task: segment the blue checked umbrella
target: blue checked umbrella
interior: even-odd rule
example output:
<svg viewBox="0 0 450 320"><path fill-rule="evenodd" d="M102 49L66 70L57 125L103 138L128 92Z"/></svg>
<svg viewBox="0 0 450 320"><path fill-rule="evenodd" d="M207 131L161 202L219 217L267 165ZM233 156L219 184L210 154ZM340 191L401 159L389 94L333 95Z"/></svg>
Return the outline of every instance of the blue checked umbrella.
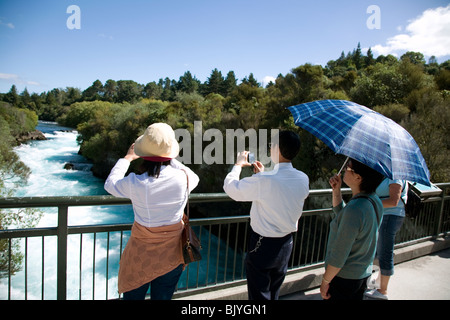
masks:
<svg viewBox="0 0 450 320"><path fill-rule="evenodd" d="M421 183L430 186L430 174L424 159L417 144L410 134L402 127L390 119L364 106L345 100L320 100L289 107L296 125L305 129L320 139L336 153L342 154L359 161L374 169L390 179L398 179Z"/></svg>

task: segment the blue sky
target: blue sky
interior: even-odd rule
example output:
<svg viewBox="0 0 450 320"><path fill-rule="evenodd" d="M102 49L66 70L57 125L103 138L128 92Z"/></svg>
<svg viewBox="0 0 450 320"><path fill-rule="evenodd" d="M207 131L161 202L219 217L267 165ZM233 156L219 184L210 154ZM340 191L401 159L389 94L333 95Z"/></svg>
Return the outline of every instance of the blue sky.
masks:
<svg viewBox="0 0 450 320"><path fill-rule="evenodd" d="M440 63L450 58L450 2L437 0L418 1L406 0L345 0L341 1L261 0L129 0L125 1L87 0L42 0L36 1L12 0L0 0L0 92L8 92L14 83L20 92L26 87L30 93L47 91L56 88L77 87L84 90L96 80L132 80L144 84L167 77L177 80L188 70L201 81L206 81L215 67L224 75L232 69L239 80L252 73L261 82L281 74L285 75L297 66L307 63L326 65L327 61L337 59L342 51L346 53L355 49L359 41L364 52L371 46L375 55L392 53L398 56L409 50L422 52L427 57L435 55ZM69 29L66 23L72 14L66 12L70 4L80 7L80 29ZM371 4L379 7L380 29L368 29L367 22L374 13L366 11Z"/></svg>

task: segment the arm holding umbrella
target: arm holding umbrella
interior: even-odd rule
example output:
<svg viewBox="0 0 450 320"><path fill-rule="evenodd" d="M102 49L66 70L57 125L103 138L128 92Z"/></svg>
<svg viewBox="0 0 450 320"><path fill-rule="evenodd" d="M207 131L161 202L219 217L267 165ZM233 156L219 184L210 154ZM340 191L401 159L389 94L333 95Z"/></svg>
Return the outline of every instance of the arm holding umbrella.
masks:
<svg viewBox="0 0 450 320"><path fill-rule="evenodd" d="M335 207L339 205L343 200L342 197L341 189L342 183L342 179L340 175L334 175L334 176L330 178L329 182L332 188L332 195L333 207Z"/></svg>

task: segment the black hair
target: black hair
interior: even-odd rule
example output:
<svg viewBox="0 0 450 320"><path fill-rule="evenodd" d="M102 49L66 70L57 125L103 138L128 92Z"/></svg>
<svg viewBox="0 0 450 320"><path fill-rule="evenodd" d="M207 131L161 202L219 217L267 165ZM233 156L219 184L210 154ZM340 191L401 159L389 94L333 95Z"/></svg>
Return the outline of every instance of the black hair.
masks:
<svg viewBox="0 0 450 320"><path fill-rule="evenodd" d="M300 144L301 146L299 135L292 131L280 131L279 134L279 149L281 154L284 158L288 160L292 160L298 153L300 149Z"/></svg>
<svg viewBox="0 0 450 320"><path fill-rule="evenodd" d="M150 176L157 178L159 177L162 164L163 165L170 165L170 159L169 161L161 162L156 162L145 160L144 160L142 164L139 167L139 171L141 174L146 173Z"/></svg>
<svg viewBox="0 0 450 320"><path fill-rule="evenodd" d="M349 163L351 162L351 166L349 168L353 169L355 173L360 175L362 179L360 186L360 191L367 193L373 193L385 177L382 174L360 162L350 158Z"/></svg>

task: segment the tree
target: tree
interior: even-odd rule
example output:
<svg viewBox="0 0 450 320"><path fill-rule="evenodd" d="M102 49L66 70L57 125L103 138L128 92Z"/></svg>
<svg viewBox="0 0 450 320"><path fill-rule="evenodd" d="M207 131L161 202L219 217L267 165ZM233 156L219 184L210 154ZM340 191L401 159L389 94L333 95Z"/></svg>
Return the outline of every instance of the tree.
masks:
<svg viewBox="0 0 450 320"><path fill-rule="evenodd" d="M186 71L183 76L180 77L178 82L177 85L177 90L187 93L193 93L198 91L200 83L195 77L193 77L190 71Z"/></svg>
<svg viewBox="0 0 450 320"><path fill-rule="evenodd" d="M431 181L436 182L450 181L450 159L448 155L450 152L450 143L448 138L450 135L450 130L448 124L450 121L450 99L444 99L440 93L432 89L424 90L419 96L415 107L416 111L405 121L404 126L413 137L419 146L422 154L424 157L431 174Z"/></svg>
<svg viewBox="0 0 450 320"><path fill-rule="evenodd" d="M64 103L66 105L70 105L73 103L78 102L81 98L82 97L81 92L78 88L68 87L66 89L66 95Z"/></svg>
<svg viewBox="0 0 450 320"><path fill-rule="evenodd" d="M364 58L365 62L365 66L367 67L375 64L375 60L373 56L373 54L371 48L369 48L367 52L367 56Z"/></svg>
<svg viewBox="0 0 450 320"><path fill-rule="evenodd" d="M410 111L408 107L402 104L390 104L388 105L382 106L378 106L374 107L374 110L382 114L398 123L399 123L403 120L409 115Z"/></svg>
<svg viewBox="0 0 450 320"><path fill-rule="evenodd" d="M17 89L15 85L12 85L10 90L4 97L4 101L9 103L13 106L18 106L20 101L20 97L17 92Z"/></svg>
<svg viewBox="0 0 450 320"><path fill-rule="evenodd" d="M204 91L204 95L207 95L211 93L217 93L222 94L224 89L224 79L221 72L216 67L211 73L210 77L207 80L205 84Z"/></svg>
<svg viewBox="0 0 450 320"><path fill-rule="evenodd" d="M171 82L170 78L166 77L164 80L160 79L160 83L163 87L163 91L161 95L161 99L164 101L173 101L175 95L174 91L172 87L172 80Z"/></svg>
<svg viewBox="0 0 450 320"><path fill-rule="evenodd" d="M103 100L111 102L116 101L117 97L117 92L118 88L116 80L108 79L105 83L103 90L104 93Z"/></svg>
<svg viewBox="0 0 450 320"><path fill-rule="evenodd" d="M422 65L422 67L425 63L424 55L422 53L418 52L409 51L407 52L401 56L400 60L408 60L412 63L418 65Z"/></svg>
<svg viewBox="0 0 450 320"><path fill-rule="evenodd" d="M103 86L100 80L95 80L92 85L85 90L83 92L82 96L83 100L88 101L101 100L104 94Z"/></svg>
<svg viewBox="0 0 450 320"><path fill-rule="evenodd" d="M163 87L161 82L157 84L156 82L150 82L146 84L143 91L144 97L150 99L161 99L162 91L163 93Z"/></svg>
<svg viewBox="0 0 450 320"><path fill-rule="evenodd" d="M324 75L322 67L318 65L305 64L294 69L292 71L298 84L300 88L298 98L298 103L310 101L320 99L324 97Z"/></svg>
<svg viewBox="0 0 450 320"><path fill-rule="evenodd" d="M441 69L437 75L435 77L435 81L440 91L441 90L450 90L450 70L445 69Z"/></svg>
<svg viewBox="0 0 450 320"><path fill-rule="evenodd" d="M405 77L399 70L398 66L391 66L382 64L375 65L370 74L365 74L363 75L355 81L355 86L350 91L351 98L356 102L371 108L378 105L385 105L393 103L401 103L403 98L407 96L408 92L405 91Z"/></svg>
<svg viewBox="0 0 450 320"><path fill-rule="evenodd" d="M237 85L237 80L234 71L230 71L228 72L223 84L223 91L224 97L229 96L236 87Z"/></svg>
<svg viewBox="0 0 450 320"><path fill-rule="evenodd" d="M355 65L357 70L361 69L362 65L362 60L361 47L359 41L357 47L357 48L354 52L352 58L352 60L354 64Z"/></svg>
<svg viewBox="0 0 450 320"><path fill-rule="evenodd" d="M247 84L254 87L261 87L261 84L257 82L257 81L254 76L253 73L250 73L248 77L245 77L242 81L242 83Z"/></svg>
<svg viewBox="0 0 450 320"><path fill-rule="evenodd" d="M117 90L116 101L119 102L126 102L133 103L137 101L141 96L142 89L140 85L134 81L132 80L120 80L118 81L117 82Z"/></svg>
<svg viewBox="0 0 450 320"><path fill-rule="evenodd" d="M29 110L16 108L2 101L0 107L0 197L9 197L13 195L14 188L25 183L30 173L30 169L23 163L13 149L16 144L16 137L23 132L35 128L37 121L37 117L35 113ZM28 209L8 210L0 210L0 230L8 229L11 225L17 228L30 228L36 225L42 215L41 211L29 208ZM20 270L23 258L21 253L19 243L14 240L10 243L8 239L0 239L0 277L8 276L9 272L13 274ZM13 186L9 189L6 188L6 182Z"/></svg>
<svg viewBox="0 0 450 320"><path fill-rule="evenodd" d="M27 89L26 87L20 95L20 99L21 101L20 106L26 108L28 108L30 105L31 101L31 97Z"/></svg>

